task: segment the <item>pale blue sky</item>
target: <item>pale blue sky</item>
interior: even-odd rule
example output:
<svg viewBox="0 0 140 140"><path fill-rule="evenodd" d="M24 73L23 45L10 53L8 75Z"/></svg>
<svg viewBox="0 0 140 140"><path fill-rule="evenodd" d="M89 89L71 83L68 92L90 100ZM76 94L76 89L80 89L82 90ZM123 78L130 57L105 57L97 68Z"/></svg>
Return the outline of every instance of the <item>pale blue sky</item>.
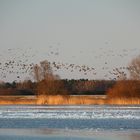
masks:
<svg viewBox="0 0 140 140"><path fill-rule="evenodd" d="M21 59L20 53L22 53L26 50L29 55L36 55L32 58L29 58L31 62L37 63L42 60L46 59L53 61L68 63L73 63L82 65L86 65L95 67L97 71L97 76L89 74L86 76L77 72L61 71L58 72L62 78L88 78L93 79L100 78L104 78L108 71L102 70L102 67L105 66L105 62L107 62L107 66L111 69L118 66L126 66L130 61L134 57L140 54L140 0L0 0L0 37L1 61L3 62L7 59L12 59L15 57L14 53L10 55L7 49L11 48L16 50L15 51L20 58ZM60 54L56 56L50 53L53 51ZM14 80L11 78L9 74L9 79ZM120 56L125 54L125 56L123 57ZM29 52L29 48L31 48Z"/></svg>

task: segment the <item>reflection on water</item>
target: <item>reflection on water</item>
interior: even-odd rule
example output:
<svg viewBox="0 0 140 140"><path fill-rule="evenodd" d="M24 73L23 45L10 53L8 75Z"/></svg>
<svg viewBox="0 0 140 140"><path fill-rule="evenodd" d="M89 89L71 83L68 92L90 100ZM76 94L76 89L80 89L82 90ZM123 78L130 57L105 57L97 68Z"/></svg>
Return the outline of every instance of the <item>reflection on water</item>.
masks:
<svg viewBox="0 0 140 140"><path fill-rule="evenodd" d="M140 135L139 131L134 131L136 132L130 131L99 131L81 130L69 130L51 129L0 129L0 139L3 140L139 140L140 136Z"/></svg>
<svg viewBox="0 0 140 140"><path fill-rule="evenodd" d="M0 140L58 140L119 140L140 140L140 106L0 106Z"/></svg>

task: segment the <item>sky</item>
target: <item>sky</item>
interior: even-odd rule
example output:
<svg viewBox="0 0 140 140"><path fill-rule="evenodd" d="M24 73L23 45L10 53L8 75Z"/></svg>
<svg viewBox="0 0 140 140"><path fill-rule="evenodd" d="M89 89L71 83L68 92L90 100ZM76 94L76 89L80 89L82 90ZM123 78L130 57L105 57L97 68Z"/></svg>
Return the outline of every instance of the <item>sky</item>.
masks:
<svg viewBox="0 0 140 140"><path fill-rule="evenodd" d="M140 54L140 0L0 0L0 59L2 64L10 60L23 61L28 57L28 63L38 63L43 60L47 60L52 62L73 64L82 66L83 65L95 68L94 76L90 71L87 75L81 72L62 69L55 72L63 78L76 79L82 78L95 79L102 79L110 77L109 73L113 68L118 67L127 66L133 58ZM18 78L8 72L10 68L7 71L0 69L2 73L6 73L6 77L1 76L0 79L10 81L14 80ZM31 77L27 74L23 74L21 79ZM13 69L18 69L17 67Z"/></svg>

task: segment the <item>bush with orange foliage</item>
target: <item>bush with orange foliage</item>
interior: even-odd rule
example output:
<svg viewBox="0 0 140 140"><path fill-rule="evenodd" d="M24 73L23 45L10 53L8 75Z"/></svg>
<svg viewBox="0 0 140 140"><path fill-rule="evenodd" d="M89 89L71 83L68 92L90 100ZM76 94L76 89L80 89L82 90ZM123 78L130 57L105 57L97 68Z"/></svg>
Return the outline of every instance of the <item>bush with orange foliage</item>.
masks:
<svg viewBox="0 0 140 140"><path fill-rule="evenodd" d="M68 95L68 93L66 89L65 90L63 81L59 80L60 79L56 79L50 80L45 79L37 83L37 93L38 91L37 95Z"/></svg>
<svg viewBox="0 0 140 140"><path fill-rule="evenodd" d="M122 81L117 81L117 83L112 87L114 88L109 89L107 93L109 99L110 98L140 98L140 81L136 80L120 80Z"/></svg>

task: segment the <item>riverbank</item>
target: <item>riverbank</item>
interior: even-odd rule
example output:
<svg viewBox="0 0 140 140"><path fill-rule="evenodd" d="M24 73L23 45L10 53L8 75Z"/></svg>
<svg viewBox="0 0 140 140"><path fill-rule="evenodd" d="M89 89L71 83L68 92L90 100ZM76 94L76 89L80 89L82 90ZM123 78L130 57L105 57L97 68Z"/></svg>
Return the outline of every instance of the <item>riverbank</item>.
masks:
<svg viewBox="0 0 140 140"><path fill-rule="evenodd" d="M30 105L36 104L41 105L45 104L50 105L140 105L140 98L120 98L110 99L104 96L92 96L84 95L86 96L81 95L77 96L62 96L58 95L54 96L47 96L41 95L37 97L35 96L1 96L0 99L0 105L17 104L25 105L28 104L32 104Z"/></svg>

